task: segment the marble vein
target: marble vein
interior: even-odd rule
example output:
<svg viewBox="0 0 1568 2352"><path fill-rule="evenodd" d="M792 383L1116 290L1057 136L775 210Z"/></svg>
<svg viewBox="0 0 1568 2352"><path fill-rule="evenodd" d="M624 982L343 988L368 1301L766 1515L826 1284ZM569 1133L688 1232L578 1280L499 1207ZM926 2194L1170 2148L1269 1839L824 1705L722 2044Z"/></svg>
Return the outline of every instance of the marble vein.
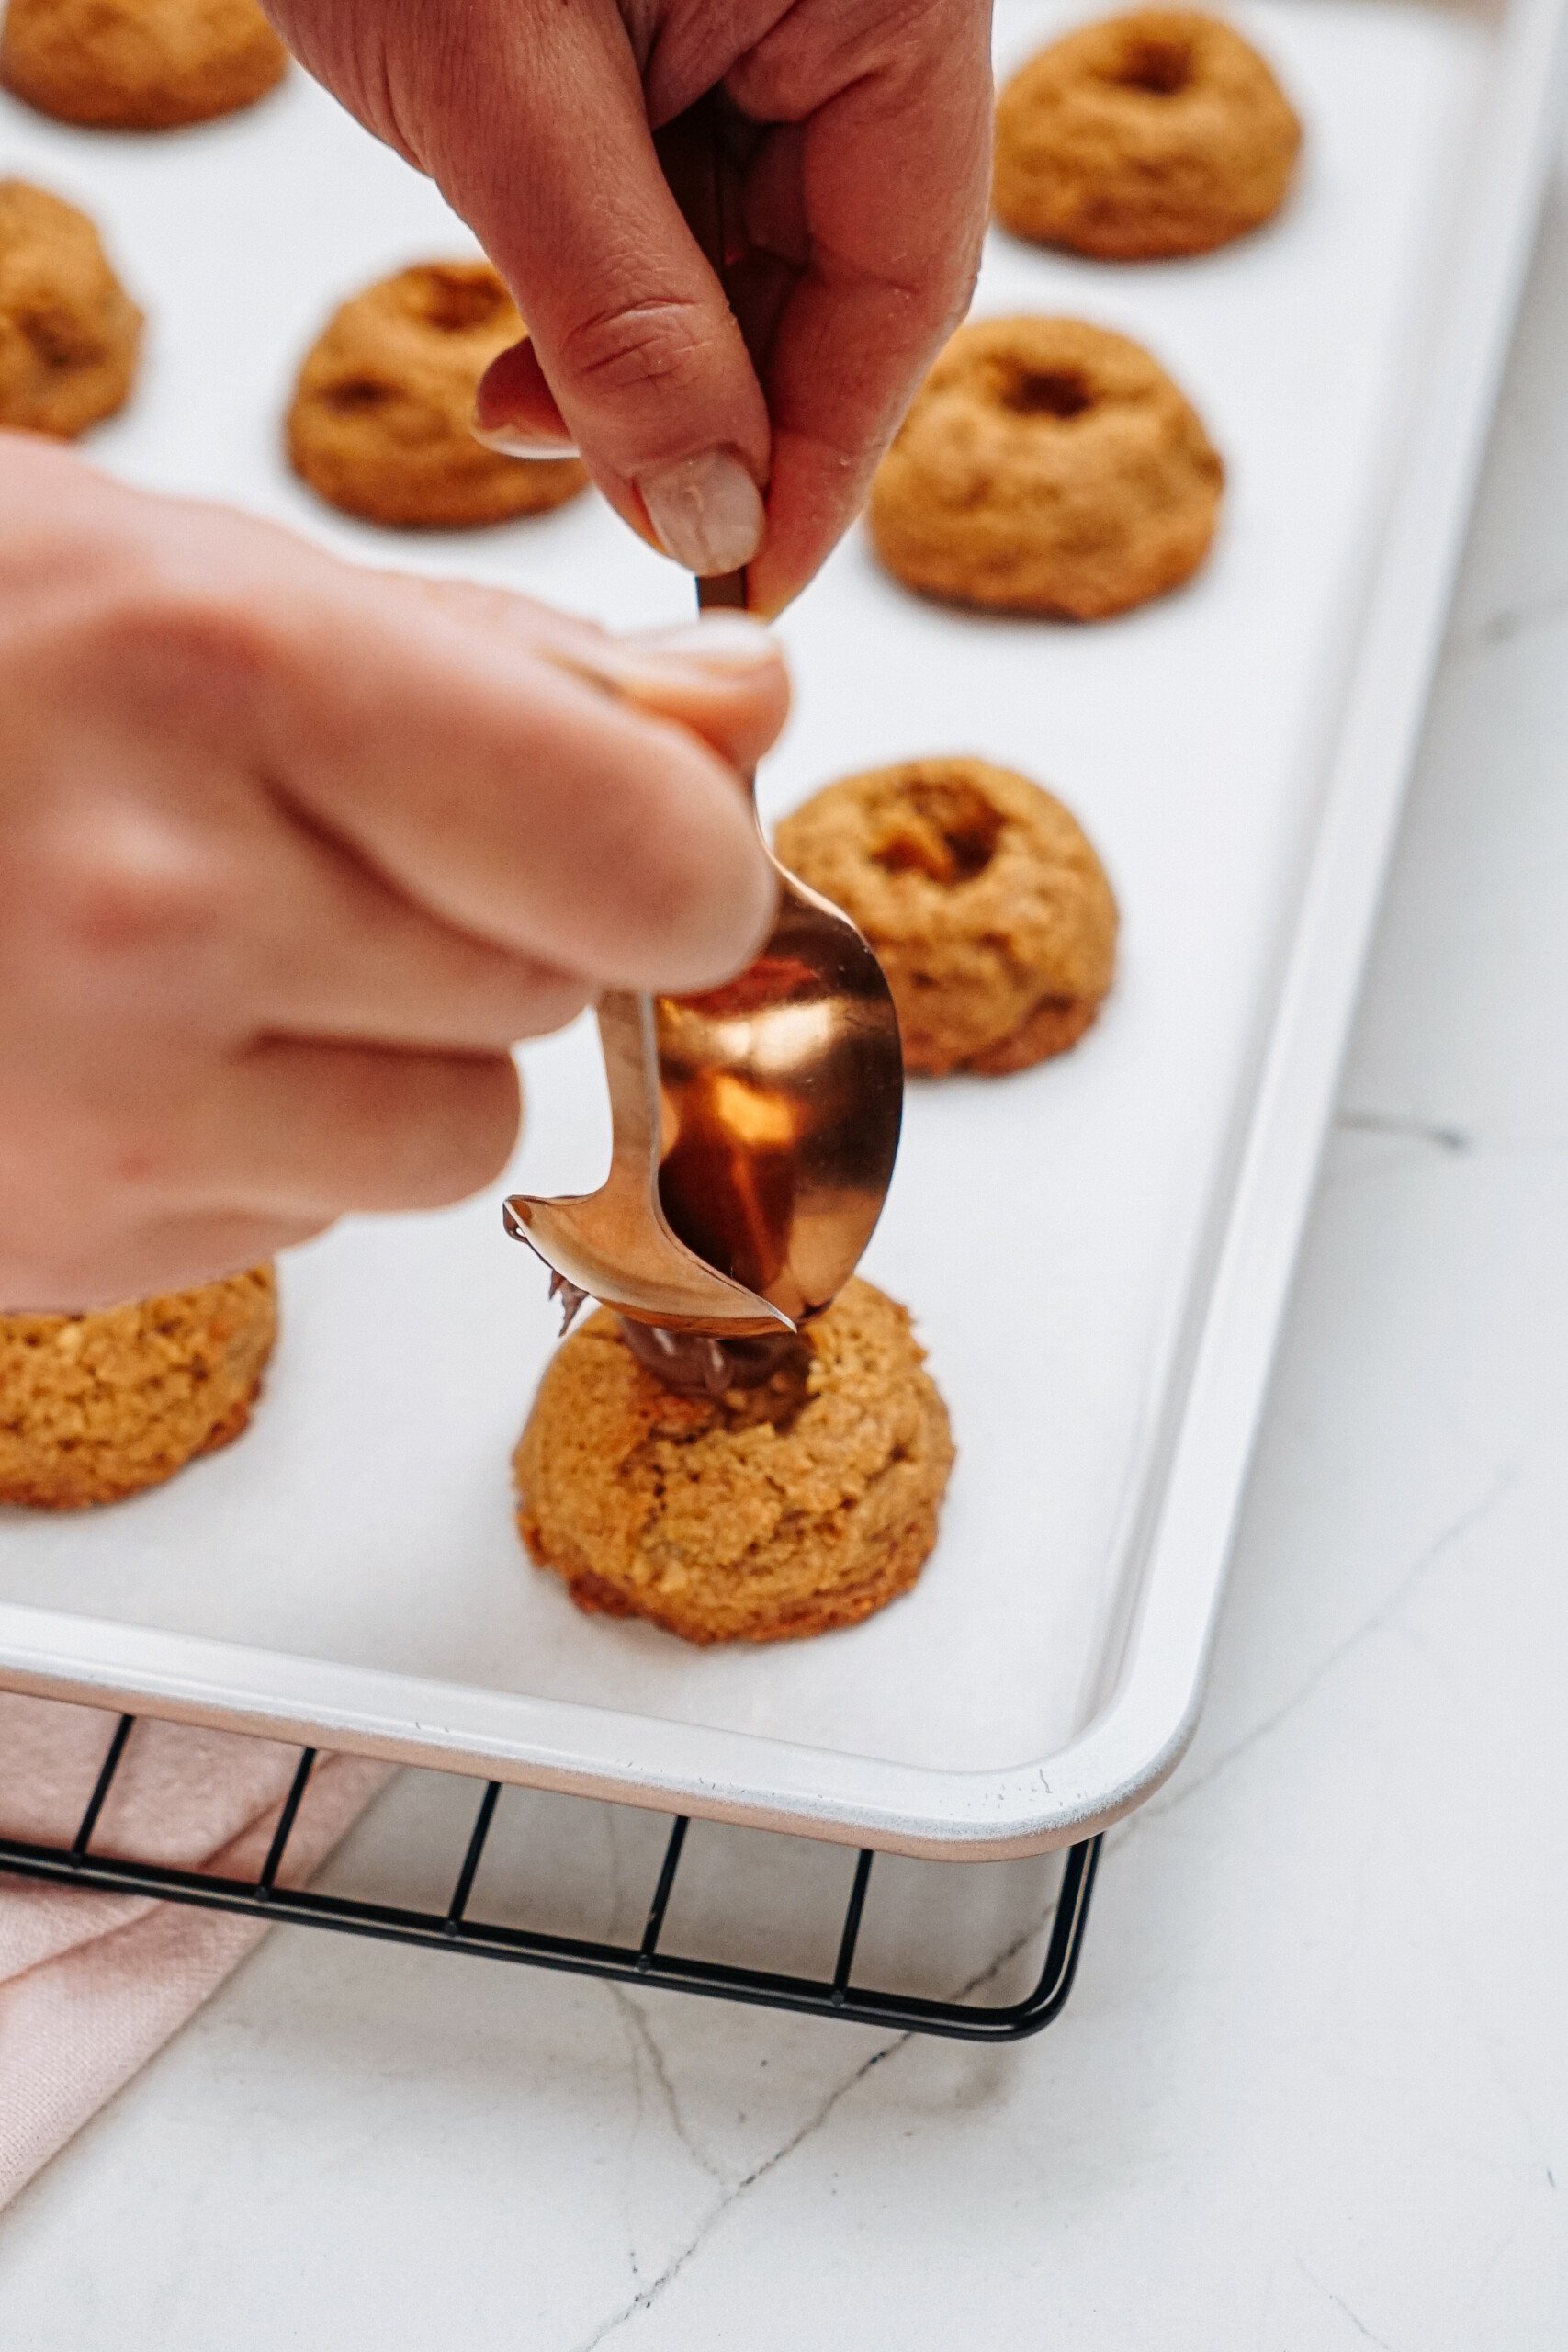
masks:
<svg viewBox="0 0 1568 2352"><path fill-rule="evenodd" d="M1486 1132L1415 1112L1398 1112L1348 1106L1338 1112L1333 1124L1337 1131L1360 1133L1426 1144L1452 1157L1549 1158L1568 1151L1568 1135L1550 1129L1540 1133Z"/></svg>
<svg viewBox="0 0 1568 2352"><path fill-rule="evenodd" d="M905 2033L884 2044L836 2086L788 2139L744 2175L710 2209L692 2236L658 2276L613 2313L574 2348L574 2352L593 2352L625 2325L655 2304L695 2256L727 2213L807 2141L821 2127L847 2095L910 2037Z"/></svg>
<svg viewBox="0 0 1568 2352"><path fill-rule="evenodd" d="M728 2189L733 2182L697 2141L683 2112L679 2095L670 2075L665 2054L639 2005L625 1986L606 1981L605 1987L634 2045L634 2070L639 2117L641 2110L641 2077L636 2064L635 2051L640 2051L652 2075L674 2134L702 2171L719 2187Z"/></svg>
<svg viewBox="0 0 1568 2352"><path fill-rule="evenodd" d="M1474 1149L1475 1138L1472 1132L1456 1125L1444 1124L1416 1115L1350 1107L1338 1111L1334 1123L1337 1129L1399 1137L1428 1143L1447 1152L1463 1155Z"/></svg>
<svg viewBox="0 0 1568 2352"><path fill-rule="evenodd" d="M731 2185L709 2211L691 2238L660 2275L607 2318L592 2335L574 2347L572 2352L594 2352L618 2329L650 2307L688 2267L728 2211L804 2145L825 2124L848 2095L875 2070L916 2043L919 2038L908 2031L894 2035L834 2087L809 2117L766 2157ZM1043 1935L1057 1908L1055 1895L983 1966L952 1991L950 1998L965 1999L986 1988L1031 1942ZM676 2130L685 2144L716 2179L721 2177L698 2152L676 2118L676 2098L661 2062L657 2070L667 2089ZM620 1987L612 1988L620 2002L627 1998Z"/></svg>
<svg viewBox="0 0 1568 2352"><path fill-rule="evenodd" d="M1168 1796L1154 1798L1125 1825L1128 1837L1145 1823L1163 1818L1187 1804L1303 1708L1320 1688L1368 1638L1392 1623L1429 1573L1469 1534L1488 1518L1516 1484L1521 1464L1512 1459L1501 1465L1482 1495L1454 1517L1423 1550L1389 1595L1314 1665L1298 1686L1267 1715L1190 1779L1179 1780Z"/></svg>
<svg viewBox="0 0 1568 2352"><path fill-rule="evenodd" d="M1383 2338L1375 2334L1342 2297L1315 2276L1298 2256L1298 2268L1310 2284L1325 2295L1354 2327L1359 2336L1379 2347L1381 2352L1392 2352L1392 2348Z"/></svg>
<svg viewBox="0 0 1568 2352"><path fill-rule="evenodd" d="M1449 655L1461 659L1480 657L1523 636L1550 630L1568 617L1568 586L1538 597L1498 607L1470 627L1452 633L1444 650Z"/></svg>

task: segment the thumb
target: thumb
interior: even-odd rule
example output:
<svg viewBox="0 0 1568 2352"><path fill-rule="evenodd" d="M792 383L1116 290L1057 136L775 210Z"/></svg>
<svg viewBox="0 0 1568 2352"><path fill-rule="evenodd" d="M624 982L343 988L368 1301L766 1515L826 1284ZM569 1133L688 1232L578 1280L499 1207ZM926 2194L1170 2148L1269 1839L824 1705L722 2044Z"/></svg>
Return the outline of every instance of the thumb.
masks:
<svg viewBox="0 0 1568 2352"><path fill-rule="evenodd" d="M446 119L421 141L434 175L508 280L528 323L532 356L506 354L482 386L477 421L491 444L548 457L558 453L561 425L622 515L689 570L712 575L750 562L762 540L770 441L766 402L725 293L689 231L659 164L635 56L614 0L573 0L570 7L494 11L495 45L488 62L499 85L476 129L472 107L446 99Z"/></svg>

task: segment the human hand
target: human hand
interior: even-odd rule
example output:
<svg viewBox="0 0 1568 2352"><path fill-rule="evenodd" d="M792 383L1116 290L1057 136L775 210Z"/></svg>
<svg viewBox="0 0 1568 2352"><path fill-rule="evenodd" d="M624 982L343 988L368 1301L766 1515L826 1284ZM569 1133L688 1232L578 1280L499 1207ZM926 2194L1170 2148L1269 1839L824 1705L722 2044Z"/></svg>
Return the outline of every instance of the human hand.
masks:
<svg viewBox="0 0 1568 2352"><path fill-rule="evenodd" d="M304 63L370 129L434 177L510 282L531 338L492 366L480 390L479 421L497 444L547 456L573 444L626 521L690 570L713 574L749 565L752 607L776 613L810 577L859 507L876 463L935 352L966 309L987 209L991 101L987 0L266 0L270 14ZM739 191L747 245L745 338L662 176L652 136L716 85L750 132Z"/></svg>
<svg viewBox="0 0 1568 2352"><path fill-rule="evenodd" d="M737 616L648 639L620 639L502 593L353 570L264 523L124 490L44 442L0 434L0 1308L86 1307L205 1281L318 1232L344 1212L438 1206L491 1182L513 1145L519 1109L511 1044L569 1020L601 985L680 990L718 982L753 953L770 918L773 886L734 768L754 762L783 723L788 684L765 632Z"/></svg>

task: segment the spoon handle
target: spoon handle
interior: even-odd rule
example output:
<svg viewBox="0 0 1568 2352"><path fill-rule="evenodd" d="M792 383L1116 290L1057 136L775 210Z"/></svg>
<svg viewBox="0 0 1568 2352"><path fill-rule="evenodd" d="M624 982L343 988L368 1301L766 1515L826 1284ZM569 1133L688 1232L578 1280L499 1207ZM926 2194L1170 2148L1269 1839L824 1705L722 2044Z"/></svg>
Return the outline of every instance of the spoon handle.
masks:
<svg viewBox="0 0 1568 2352"><path fill-rule="evenodd" d="M746 570L740 569L728 573L695 577L698 611L721 610L746 610L748 596Z"/></svg>
<svg viewBox="0 0 1568 2352"><path fill-rule="evenodd" d="M733 198L733 182L726 171L725 102L716 90L700 99L661 136L660 144L667 175L694 239L734 309L734 266L741 255L737 246L738 213ZM747 610L748 585L744 568L730 572L696 578L697 603L700 610Z"/></svg>

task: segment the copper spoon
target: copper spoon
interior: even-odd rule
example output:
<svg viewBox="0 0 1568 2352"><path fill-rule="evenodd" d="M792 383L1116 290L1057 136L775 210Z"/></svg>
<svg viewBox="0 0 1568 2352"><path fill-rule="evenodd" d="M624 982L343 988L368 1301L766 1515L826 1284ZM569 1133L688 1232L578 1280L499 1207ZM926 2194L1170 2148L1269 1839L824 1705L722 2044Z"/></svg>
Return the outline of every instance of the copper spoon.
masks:
<svg viewBox="0 0 1568 2352"><path fill-rule="evenodd" d="M645 1359L674 1376L659 1353L678 1354L658 1333L707 1332L728 1342L788 1333L829 1304L862 1257L886 1196L897 1148L904 1086L898 1023L886 979L869 944L843 913L773 862L780 890L775 923L760 956L730 983L698 995L648 998L611 991L597 1007L615 1136L610 1177L595 1193L551 1200L518 1194L505 1203L507 1230L536 1250L568 1295L568 1322L582 1295L592 1295L655 1335ZM694 115L671 176L720 280L730 282L720 131L709 109ZM746 608L746 575L739 572L697 581L699 608ZM724 1362L713 1350L704 1376L719 1385Z"/></svg>
<svg viewBox="0 0 1568 2352"><path fill-rule="evenodd" d="M880 1215L896 1159L902 1107L902 1057L893 1001L873 951L847 917L774 864L779 879L778 914L761 956L733 981L703 994L649 998L611 991L599 1001L598 1021L610 1092L614 1142L610 1177L596 1193L558 1200L515 1195L504 1204L508 1231L529 1243L572 1292L594 1296L635 1322L735 1338L788 1331L825 1307L854 1270ZM703 605L735 599L730 581L700 582Z"/></svg>

